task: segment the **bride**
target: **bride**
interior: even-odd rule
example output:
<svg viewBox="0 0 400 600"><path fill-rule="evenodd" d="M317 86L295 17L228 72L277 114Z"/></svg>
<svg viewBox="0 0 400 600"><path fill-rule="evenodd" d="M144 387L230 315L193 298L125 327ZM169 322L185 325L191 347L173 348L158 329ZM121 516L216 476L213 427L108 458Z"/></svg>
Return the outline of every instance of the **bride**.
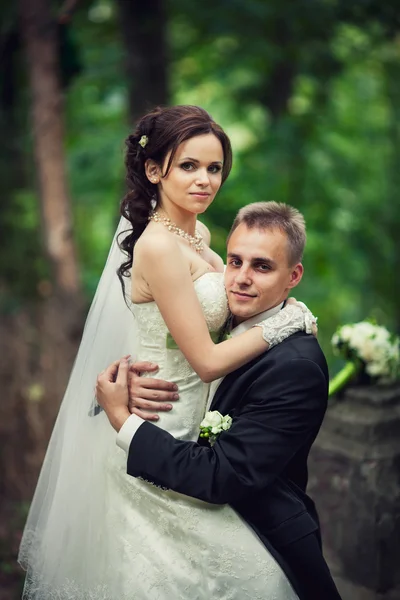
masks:
<svg viewBox="0 0 400 600"><path fill-rule="evenodd" d="M121 206L122 217L88 317L80 348L49 445L21 543L19 561L27 571L23 598L30 600L195 600L215 598L221 600L257 599L292 600L298 598L282 570L250 528L228 505L216 506L166 490L126 475L126 454L115 445L115 434L102 410L92 402L96 374L124 353L152 360L160 366L159 377L178 383L181 398L174 412L163 415L157 424L181 439L196 440L206 405L210 381L225 375L269 349L267 333L257 326L237 337L215 344L229 314L223 282L223 261L203 242L204 228L196 218L207 209L231 170L231 149L228 137L203 109L189 105L157 109L140 119L134 134L128 137L126 158L128 193ZM305 329L302 309L283 308L293 313L293 327ZM273 334L278 321L272 316L266 324ZM116 270L125 290L123 295L117 279ZM118 242L122 238L121 247L127 255L124 261Z"/></svg>

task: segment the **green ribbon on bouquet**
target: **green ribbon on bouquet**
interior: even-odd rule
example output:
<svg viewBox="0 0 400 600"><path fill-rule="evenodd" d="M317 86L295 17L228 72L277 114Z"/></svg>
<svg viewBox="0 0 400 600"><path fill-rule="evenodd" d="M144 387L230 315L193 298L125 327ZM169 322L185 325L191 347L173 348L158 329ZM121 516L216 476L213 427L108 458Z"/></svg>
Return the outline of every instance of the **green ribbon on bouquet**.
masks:
<svg viewBox="0 0 400 600"><path fill-rule="evenodd" d="M331 396L335 394L339 391L359 373L362 365L359 361L348 361L342 369L336 375L329 383L329 390L328 395Z"/></svg>

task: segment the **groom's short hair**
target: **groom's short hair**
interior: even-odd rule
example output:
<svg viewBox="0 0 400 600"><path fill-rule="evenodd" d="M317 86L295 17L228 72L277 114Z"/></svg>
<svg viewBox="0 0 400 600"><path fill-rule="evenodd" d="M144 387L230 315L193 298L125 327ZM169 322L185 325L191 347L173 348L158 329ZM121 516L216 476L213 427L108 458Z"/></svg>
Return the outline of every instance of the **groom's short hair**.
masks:
<svg viewBox="0 0 400 600"><path fill-rule="evenodd" d="M272 201L268 202L260 202L252 203L240 209L234 221L228 237L228 242L230 237L236 228L243 223L250 229L254 229L271 230L277 228L287 235L289 249L288 256L289 264L292 265L296 264L302 260L306 239L306 227L303 215L295 208L287 204Z"/></svg>

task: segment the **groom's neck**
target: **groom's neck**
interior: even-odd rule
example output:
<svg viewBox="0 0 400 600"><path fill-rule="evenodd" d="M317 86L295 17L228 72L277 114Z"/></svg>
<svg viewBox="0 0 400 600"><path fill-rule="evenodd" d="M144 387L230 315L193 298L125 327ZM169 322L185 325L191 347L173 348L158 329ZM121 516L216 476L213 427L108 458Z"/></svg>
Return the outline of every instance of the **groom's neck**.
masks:
<svg viewBox="0 0 400 600"><path fill-rule="evenodd" d="M233 314L232 327L234 328L252 318L256 316L257 315L250 315L250 316L245 318L241 317L235 317ZM261 314L263 313L258 313Z"/></svg>
<svg viewBox="0 0 400 600"><path fill-rule="evenodd" d="M269 306L265 308L261 311L260 312L248 315L245 317L240 316L232 313L232 326L233 328L237 326L242 323L243 323L252 318L262 314L280 304L281 304L281 301L279 302L273 306Z"/></svg>
<svg viewBox="0 0 400 600"><path fill-rule="evenodd" d="M235 327L252 317L251 316L246 318L241 317L233 315L232 316L232 327Z"/></svg>

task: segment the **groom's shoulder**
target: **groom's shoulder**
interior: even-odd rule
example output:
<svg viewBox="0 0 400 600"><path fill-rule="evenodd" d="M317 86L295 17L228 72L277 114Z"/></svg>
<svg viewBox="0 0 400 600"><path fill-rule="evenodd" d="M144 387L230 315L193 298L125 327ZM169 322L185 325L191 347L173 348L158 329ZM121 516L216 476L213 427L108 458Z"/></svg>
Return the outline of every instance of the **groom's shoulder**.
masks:
<svg viewBox="0 0 400 600"><path fill-rule="evenodd" d="M309 373L318 373L326 380L329 378L327 365L325 357L316 338L303 332L298 332L287 338L282 342L233 372L225 377L225 386L222 385L217 391L217 395L226 386L234 382L238 384L248 385L248 381L264 380L275 376L277 370L286 372L288 378L297 376L298 370L301 369L303 373L307 371Z"/></svg>
<svg viewBox="0 0 400 600"><path fill-rule="evenodd" d="M297 332L276 346L264 355L265 362L279 360L279 363L289 363L293 361L300 360L310 361L317 364L327 376L328 370L326 360L323 352L316 338L312 335L307 334L304 332Z"/></svg>
<svg viewBox="0 0 400 600"><path fill-rule="evenodd" d="M245 403L252 397L257 396L264 398L264 394L271 389L276 390L277 385L287 391L292 389L297 390L305 388L309 392L313 385L318 394L307 393L307 398L312 401L317 398L320 408L324 406L329 376L326 360L317 340L314 336L301 332L297 332L273 348L235 372L225 378L225 385L221 384L218 392L222 393L230 384L237 400L242 390Z"/></svg>

